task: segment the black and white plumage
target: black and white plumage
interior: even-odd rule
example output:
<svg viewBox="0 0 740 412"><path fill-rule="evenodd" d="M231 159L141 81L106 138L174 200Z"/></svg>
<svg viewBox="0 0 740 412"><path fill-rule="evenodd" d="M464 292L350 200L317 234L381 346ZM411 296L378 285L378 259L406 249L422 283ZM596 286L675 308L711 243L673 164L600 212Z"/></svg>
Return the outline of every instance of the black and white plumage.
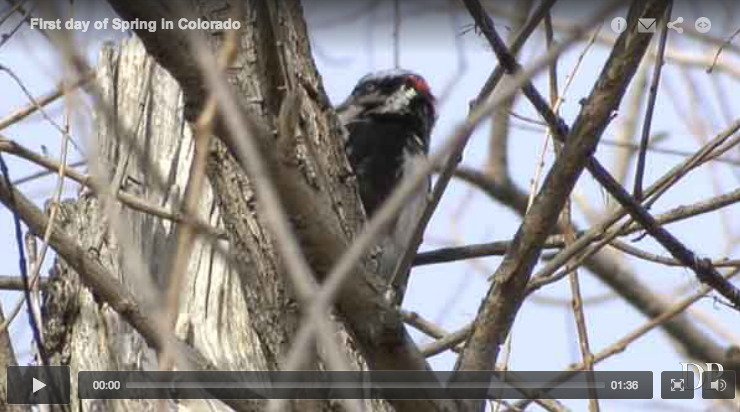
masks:
<svg viewBox="0 0 740 412"><path fill-rule="evenodd" d="M426 81L418 74L408 71L395 69L372 73L361 78L349 97L336 110L347 132L346 151L351 165L357 177L361 199L367 215L371 217L388 197L399 182L419 166L428 154L431 134L436 118L434 98ZM404 208L381 241L382 255L380 259L379 271L389 282L393 281L394 293L402 298L408 274L404 274L402 279L391 279L396 265L409 244L417 223L426 205L430 184L429 179Z"/></svg>

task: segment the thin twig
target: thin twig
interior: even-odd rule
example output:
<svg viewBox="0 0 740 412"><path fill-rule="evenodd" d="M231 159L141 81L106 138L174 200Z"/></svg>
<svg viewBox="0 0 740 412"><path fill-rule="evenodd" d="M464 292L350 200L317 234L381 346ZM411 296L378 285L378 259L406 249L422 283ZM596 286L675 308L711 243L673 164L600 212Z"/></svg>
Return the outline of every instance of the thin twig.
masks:
<svg viewBox="0 0 740 412"><path fill-rule="evenodd" d="M31 13L32 11L31 9L27 10L23 7L25 1L7 0L5 1L16 9L17 13L21 14L21 21L25 23L30 26L30 22L32 17ZM50 37L46 30L41 28L36 29L44 38L49 39ZM32 8L35 8L36 4L32 4Z"/></svg>
<svg viewBox="0 0 740 412"><path fill-rule="evenodd" d="M27 0L23 0L20 2L15 4L11 4L9 8L5 10L5 13L1 16L0 17L0 26L12 16L24 2L29 1Z"/></svg>
<svg viewBox="0 0 740 412"><path fill-rule="evenodd" d="M217 98L211 94L208 98L206 103L194 126L194 154L191 162L182 202L180 208L182 214L196 216L198 212L198 205L201 199L205 180L205 172L215 118L217 114ZM167 279L167 288L165 294L165 316L168 327L174 332L179 310L179 301L183 280L187 274L187 270L195 239L196 228L187 221L179 226L177 234L177 247L173 263ZM238 30L228 30L217 59L217 69L220 73L233 62L237 53ZM173 352L171 348L167 348L159 355L160 370L167 370L174 366Z"/></svg>
<svg viewBox="0 0 740 412"><path fill-rule="evenodd" d="M55 170L41 170L19 178L16 178L13 182L14 186L18 186L46 177L50 175L55 174ZM71 168L75 168L86 165L87 161L81 160L74 162L68 164L67 167ZM65 176L67 175L65 172Z"/></svg>
<svg viewBox="0 0 740 412"><path fill-rule="evenodd" d="M684 157L692 156L694 153L688 151L668 148L656 147L648 147L647 150L655 153L672 155ZM618 147L629 149L628 151L633 152L637 151L640 147L636 144L628 142L615 141L609 139L605 139L601 141L604 145L608 145ZM714 158L713 161L726 164L733 166L740 166L740 159L724 158Z"/></svg>
<svg viewBox="0 0 740 412"><path fill-rule="evenodd" d="M16 245L18 249L20 273L23 280L24 286L23 290L25 299L27 303L26 307L28 312L29 321L40 360L42 365L49 365L49 358L41 339L40 325L36 324L36 319L33 315L32 310L31 288L24 249L23 234L21 226L21 217L18 208L18 199L13 190L9 171L1 152L0 155L0 171L2 174L3 183L0 187L0 192L7 187L10 195L5 198L6 204L13 216Z"/></svg>
<svg viewBox="0 0 740 412"><path fill-rule="evenodd" d="M400 0L393 0L393 63L395 68L400 68L400 51L401 47L400 40L401 27L402 21Z"/></svg>
<svg viewBox="0 0 740 412"><path fill-rule="evenodd" d="M417 266L454 262L492 256L499 256L504 255L512 243L510 240L485 243L446 247L419 253L414 260L414 265ZM545 249L562 249L565 244L561 235L553 235L548 238L543 247Z"/></svg>
<svg viewBox="0 0 740 412"><path fill-rule="evenodd" d="M191 35L189 39L198 63L203 69L207 85L215 98L230 136L239 136L238 140L233 138L227 140L236 151L236 155L249 174L250 178L254 183L267 225L273 232L277 246L286 265L288 274L296 290L298 299L308 310L309 321L304 323L315 327L319 330L318 337L326 349L328 366L334 370L351 370L344 353L335 338L334 327L330 320L328 307L321 307L314 311L318 297L318 285L293 232L263 157L258 142L266 139L267 133L255 123L245 118L213 61L203 40ZM298 369L302 363L307 351L303 350L292 358L289 354L285 369ZM267 410L279 409L279 402L273 399L268 403ZM361 407L356 401L344 404L350 406L353 410ZM296 99L291 104L298 104ZM229 135L220 137L228 139ZM287 140L291 137L281 136Z"/></svg>
<svg viewBox="0 0 740 412"><path fill-rule="evenodd" d="M595 356L595 360L598 362L602 361L613 355L624 351L628 345L635 341L656 327L666 322L676 315L682 312L694 303L706 295L714 291L712 287L702 286L699 291L677 302L660 315L654 318L605 349L599 352ZM735 269L722 278L728 281L733 277L737 275L740 269ZM583 365L573 365L571 369L578 370L582 369Z"/></svg>
<svg viewBox="0 0 740 412"><path fill-rule="evenodd" d="M740 119L738 119L701 148L692 156L674 167L666 173L646 190L646 206L653 204L668 190L687 174L713 157L711 155L719 156L731 147L740 142L740 136L733 137L740 128ZM613 212L601 222L579 236L576 242L562 251L553 259L546 264L533 278L533 285L540 282L547 283L547 278L570 259L585 248L590 247L591 252L586 255L594 253L607 244L615 237L629 227L633 221L629 221L617 229L608 232L606 231L628 213L623 206ZM592 243L596 238L601 240L591 248ZM707 210L700 206L699 210Z"/></svg>
<svg viewBox="0 0 740 412"><path fill-rule="evenodd" d="M473 324L471 323L457 331L446 335L442 338L428 345L421 348L421 351L425 357L430 357L445 351L454 347L466 340L472 331Z"/></svg>
<svg viewBox="0 0 740 412"><path fill-rule="evenodd" d="M424 318L416 312L411 312L403 310L399 310L399 311L404 322L427 335L436 339L439 339L447 335L448 333L440 327L436 325L432 322Z"/></svg>
<svg viewBox="0 0 740 412"><path fill-rule="evenodd" d="M38 291L38 282L40 271L49 247L49 241L55 225L58 213L59 206L64 187L64 180L68 151L69 134L68 123L68 114L65 120L65 133L62 134L62 145L60 151L60 160L56 190L49 207L50 209L48 223L43 238L43 243L39 253L35 256L33 269L31 270L30 285L33 290ZM37 322L40 322L40 311L37 317Z"/></svg>
<svg viewBox="0 0 740 412"><path fill-rule="evenodd" d="M677 259L694 272L700 281L712 287L728 300L735 309L740 311L740 290L721 276L717 270L713 267L709 259L700 258L664 228L640 205L632 198L624 190L604 169L599 170L610 178L601 182L608 191L627 209L630 214L642 227ZM590 157L589 161L591 168L598 170L601 166Z"/></svg>
<svg viewBox="0 0 740 412"><path fill-rule="evenodd" d="M740 28L738 28L721 44L718 47L715 55L710 65L706 70L707 73L712 73L720 55L726 46L731 44L733 40L740 32Z"/></svg>
<svg viewBox="0 0 740 412"><path fill-rule="evenodd" d="M27 265L29 273L34 273L34 268L37 264L38 254L38 249L36 239L31 233L26 232L24 238L27 256ZM31 281L31 293L33 298L31 302L30 302L33 314L38 325L43 325L43 322L41 312L41 307L38 283ZM40 335L42 340L42 344L44 344L44 329L40 328ZM19 300L22 301L23 297L22 294Z"/></svg>
<svg viewBox="0 0 740 412"><path fill-rule="evenodd" d="M511 245L511 241L496 241L484 243L453 247L448 247L417 254L414 265L422 265L444 263L483 257L503 255ZM736 203L740 202L740 188L730 192L703 200L690 205L678 206L656 216L656 220L662 225L673 223L714 211ZM595 240L601 240L608 236L624 236L641 231L640 225L626 224L616 231L605 233L608 227L602 223L587 231L581 231L577 233L578 243L586 236L589 240L586 245ZM478 187L495 199L497 198L497 186L495 181L484 173L467 168L459 168L457 176ZM562 249L565 245L563 235L549 235L542 248L549 249ZM542 276L548 276L554 272L544 268L535 278ZM558 254L555 259L562 259ZM570 245L569 250L576 247ZM651 194L655 188L651 187Z"/></svg>
<svg viewBox="0 0 740 412"><path fill-rule="evenodd" d="M74 91L78 88L86 84L95 78L95 71L91 72L83 76L78 80L70 84L67 82L62 82L56 89L41 96L33 99L31 103L13 113L8 115L0 120L0 130L4 129L20 121L46 106L52 103L66 94Z"/></svg>
<svg viewBox="0 0 740 412"><path fill-rule="evenodd" d="M668 266L683 266L683 263L675 259L662 256L644 251L625 242L614 240L609 243L609 245L625 253L647 261ZM740 260L734 259L724 258L711 261L711 265L715 267L736 267L740 266Z"/></svg>
<svg viewBox="0 0 740 412"><path fill-rule="evenodd" d="M14 320L15 320L22 309L25 298L22 296L17 299L17 300L10 311L6 316L4 320L0 325L0 334L5 333ZM20 283L16 289L16 290L23 291L25 290L25 282L23 282L23 277L17 279Z"/></svg>
<svg viewBox="0 0 740 412"><path fill-rule="evenodd" d="M25 85L18 75L12 70L4 65L0 64L0 71L5 71L16 83L29 100L36 108L36 109L48 123L52 125L60 134L67 136L72 144L79 153L83 153L75 141L68 134L63 127L56 122L46 111L40 103L35 98Z"/></svg>
<svg viewBox="0 0 740 412"><path fill-rule="evenodd" d="M0 48L2 48L17 32L23 24L26 19L30 16L30 10L22 13L25 15L16 23L9 33L4 33L0 38ZM13 11L20 11L21 7L20 3L13 7Z"/></svg>
<svg viewBox="0 0 740 412"><path fill-rule="evenodd" d="M649 95L647 103L637 161L634 183L633 196L638 202L642 200L643 194L643 180L644 176L647 151L651 129L652 120L657 98L660 78L664 61L668 32L667 22L671 19L672 0L666 9L665 14L662 19L659 43Z"/></svg>
<svg viewBox="0 0 740 412"><path fill-rule="evenodd" d="M538 126L532 126L520 124L514 124L518 128L536 133L540 133L544 131L547 126L545 122L524 116L518 113L510 112L509 114L513 117L523 121ZM611 146L628 149L627 152L634 153L639 149L639 145L628 141L624 141L623 135L620 135L617 140L608 138L604 138L600 141L602 145ZM664 147L656 147L651 145L646 149L651 152L686 157L692 156L695 153L685 150L675 149ZM728 158L712 158L713 161L734 166L740 166L740 159ZM648 140L652 143L659 139L664 139L667 135L663 133L657 133L652 135ZM615 173L615 176L621 177L624 173ZM626 163L626 161L622 161L619 163ZM625 179L618 179L622 181Z"/></svg>
<svg viewBox="0 0 740 412"><path fill-rule="evenodd" d="M561 106L565 100L565 97L574 81L584 59L586 55L593 45L596 38L604 24L602 22L595 31L579 55L577 60L567 79L566 84L562 92L554 100L552 111L558 113ZM528 205L530 206L534 199L544 166L544 157L547 151L549 143L552 137L552 131L548 129L538 157L538 161L532 181L530 185L530 193ZM555 88L557 86L555 81Z"/></svg>
<svg viewBox="0 0 740 412"><path fill-rule="evenodd" d="M139 316L136 326L155 329L139 331L153 349L158 352L173 345L177 346L177 363L179 368L191 362L189 348L183 349L183 344L167 331L163 317L158 313L149 313L150 308L156 308L160 299L159 288L154 285L154 279L138 245L134 240L133 227L128 223L127 216L121 212L116 201L107 166L103 165L96 139L91 139L91 153L88 159L91 172L91 176L102 202L101 214L115 230L118 246L128 252L122 268L127 272L122 275L135 287L137 299L111 306L118 314L131 321L121 309L132 311L128 304L142 305L135 310ZM152 166L150 159L137 144L136 134L141 126L142 111L149 106L141 104L139 120L133 125L136 129L132 132L122 124L115 108L115 95L106 94L97 82L90 82L87 86L87 90L93 101L99 115L98 120L107 126L107 130L121 145L122 152L133 151L137 156L140 163L148 172L147 178L163 187L164 181L158 167ZM79 76L92 70L78 53L72 37L66 32L51 32L50 40L59 52L64 62ZM115 67L102 65L97 72L110 74L109 79L114 82L118 78L108 71ZM144 97L149 76L143 76L140 95ZM80 269L65 257L66 261L74 268L82 280L86 282ZM126 161L121 159L119 176L123 175ZM55 250L64 257L64 246L56 245ZM196 362L201 365L210 363L201 359ZM67 248L66 253L74 253L72 249ZM77 248L79 244L73 244L69 248ZM96 287L106 287L98 282ZM100 282L97 278L90 280ZM107 285L113 289L117 286ZM93 290L99 294L103 292ZM113 89L118 86L113 84Z"/></svg>
<svg viewBox="0 0 740 412"><path fill-rule="evenodd" d="M495 178L503 182L509 180L509 146L511 129L511 116L509 115L516 103L516 95L502 103L501 107L492 114L487 158L485 168ZM521 37L525 34L531 37L533 31L526 29L533 26L531 22L541 14L535 9L532 18L527 18L527 13L532 5L532 1L521 1L516 4L517 10L521 12L517 18L510 19L510 23L513 27L507 39L510 44L519 44L523 46L528 37ZM497 76L492 80L500 81L501 77ZM547 5L540 3L540 9ZM501 69L497 66L494 71Z"/></svg>
<svg viewBox="0 0 740 412"><path fill-rule="evenodd" d="M19 291L23 289L23 281L20 276L16 276L0 275L0 290L12 290ZM46 288L49 283L49 279L42 277L38 279L39 288L42 290Z"/></svg>
<svg viewBox="0 0 740 412"><path fill-rule="evenodd" d="M587 160L586 167L592 175L613 197L617 199L633 218L641 224L646 230L653 237L677 259L681 261L696 274L699 280L713 286L740 311L740 290L730 283L723 280L717 271L710 265L708 260L699 258L689 249L675 237L656 223L654 219L609 173L594 157L590 156ZM537 90L530 82L523 89L524 93L547 122L559 140L564 141L567 135L567 127L563 121L551 111ZM484 27L484 31L502 63L510 73L515 73L520 67L496 33L493 27L489 22L489 27ZM466 4L479 4L474 0L466 0ZM664 3L656 3L656 7L663 8Z"/></svg>
<svg viewBox="0 0 740 412"><path fill-rule="evenodd" d="M627 221L617 228L607 232L608 228L627 213L621 208L606 220L585 233L571 246L563 250L533 277L527 288L527 295L543 286L557 281L568 274L568 270L552 275L555 271L576 254L580 254L574 265L581 265L587 259L613 240L618 234L623 233L627 230L637 230L640 225L634 225L632 220ZM648 207L691 170L701 165L711 157L712 151L716 149L716 155L720 155L723 151L720 145L728 139L740 126L740 120L723 132L697 152L694 156L670 171L660 179L647 190L648 196L652 196L647 203ZM708 203L702 202L692 207L691 213L703 213L721 208L732 202L739 193L729 193L731 194L716 197L717 201ZM666 223L674 220L676 216L686 212L680 207L666 214ZM599 240L594 244L590 243L595 239ZM586 252L580 253L585 248L589 248ZM739 137L731 140L740 140Z"/></svg>
<svg viewBox="0 0 740 412"><path fill-rule="evenodd" d="M198 233L222 240L226 237L224 231L213 227L196 216L190 216L177 212L171 211L129 193L119 191L116 197L122 204L134 210L178 223L191 222L198 229ZM50 171L58 171L60 167L59 163L45 156L39 155L16 142L0 134L0 152L6 152L30 161ZM89 175L84 175L76 170L67 168L63 171L66 177L83 186L87 187L97 194L104 195L107 189L99 184Z"/></svg>
<svg viewBox="0 0 740 412"><path fill-rule="evenodd" d="M711 292L712 288L703 285L700 290L693 294L675 303L664 311L633 331L606 348L594 355L594 362L598 363L626 350L629 345L644 336L649 332L659 326L664 324L669 321L674 317L684 311L700 299ZM585 365L581 363L570 366L562 375L555 379L556 381L567 380L575 372L584 370ZM531 401L529 400L522 400L514 405L514 410L519 411L526 407ZM728 280L737 275L740 269L737 269L722 277Z"/></svg>
<svg viewBox="0 0 740 412"><path fill-rule="evenodd" d="M590 347L582 298L578 276L578 271L574 269L570 276L570 281L572 300L572 307L575 320L580 351L587 371L593 371L593 356ZM572 201L568 198L561 213L561 224L563 228L566 246L575 242L575 230L572 218ZM550 93L550 103L554 112L559 114L559 107L563 100L558 90L557 75L557 60L551 65L549 73ZM590 48L597 33L601 30L601 25L592 37L592 41L585 48L570 75L569 82L562 94L567 93L567 89L575 76L586 51ZM598 412L600 408L597 395L595 389L589 389L589 412ZM545 21L546 42L548 49L552 47L553 41L553 33L550 15L549 13ZM561 155L563 143L558 142L554 144L557 157ZM551 136L549 130L545 139L545 144L550 140ZM588 374L587 377L590 383L593 383L593 374Z"/></svg>
<svg viewBox="0 0 740 412"><path fill-rule="evenodd" d="M453 174L455 168L461 159L465 144L464 143L452 153L446 162L435 184L430 201L429 201L422 217L418 223L411 241L407 247L394 272L393 278L395 286L404 282L404 274L408 273L415 254L422 240L423 233L431 218ZM616 0L608 5L587 21L581 29L574 32L551 50L541 59L532 66L536 68L542 64L547 64L578 40L589 28L614 9L620 1ZM521 38L521 45L541 20L555 1L547 0L542 3L521 31L522 36L518 36L512 44L517 44L517 39ZM468 117L473 117L476 110L489 94L482 91L473 106L473 113ZM529 71L521 71L522 76ZM400 289L393 286L392 290ZM526 79L527 75L519 78ZM495 96L490 100L499 98ZM491 84L495 86L497 81ZM513 80L513 84L519 84Z"/></svg>
<svg viewBox="0 0 740 412"><path fill-rule="evenodd" d="M519 52L532 33L549 12L557 0L543 0L528 19L511 43L510 50L515 55ZM481 90L471 104L471 107L477 107L487 100L505 73L503 67L499 63L489 76ZM585 32L582 26L575 29L572 34L577 39L581 37ZM522 19L526 17L525 15L519 15L515 17ZM587 24L584 26L591 26Z"/></svg>
<svg viewBox="0 0 740 412"><path fill-rule="evenodd" d="M455 71L450 77L448 82L440 88L441 92L438 92L436 97L438 106L444 104L460 82L464 78L469 66L467 55L465 52L465 44L464 37L457 34L456 30L460 27L459 20L459 16L457 12L457 0L447 0L448 4L447 11L452 29L455 47L456 61L457 62Z"/></svg>
<svg viewBox="0 0 740 412"><path fill-rule="evenodd" d="M626 148L629 150L621 150L615 151L614 158L611 168L616 179L626 186L627 179L629 174L631 161L640 145L634 144L634 138L637 132L638 121L645 99L645 95L644 91L647 86L648 65L644 61L638 70L638 72L631 86L631 90L626 103L627 108L621 118L616 131L616 135L614 140L606 138L602 139L600 144ZM652 135L651 140L646 150L658 153L655 149L654 138ZM577 196L575 200L580 203L579 206L583 211L583 204ZM607 209L613 208L613 205L608 205Z"/></svg>
<svg viewBox="0 0 740 412"><path fill-rule="evenodd" d="M144 310L145 306L140 303L138 298L119 282L116 277L112 274L95 259L90 258L88 253L73 239L57 227L52 230L49 243L57 252L79 275L84 284L90 287L102 301L108 303L112 309L117 312L143 336L149 345L156 349L162 348L163 339L173 339L171 335L165 336L158 323ZM0 186L0 201L18 214L20 219L28 226L30 231L37 235L41 235L48 226L48 217L20 192L8 185L6 181L1 181ZM187 358L193 360L197 358Z"/></svg>
<svg viewBox="0 0 740 412"><path fill-rule="evenodd" d="M563 298L541 295L535 295L528 298L534 303L545 306L567 307L571 305L571 300L567 298ZM613 291L609 291L603 293L583 298L582 301L583 306L602 305L609 302L613 302L620 297Z"/></svg>

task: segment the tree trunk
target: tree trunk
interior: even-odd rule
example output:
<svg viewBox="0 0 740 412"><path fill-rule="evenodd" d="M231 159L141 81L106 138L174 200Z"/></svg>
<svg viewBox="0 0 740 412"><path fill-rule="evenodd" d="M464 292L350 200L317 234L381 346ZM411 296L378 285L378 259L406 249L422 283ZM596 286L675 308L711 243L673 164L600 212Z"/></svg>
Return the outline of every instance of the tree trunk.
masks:
<svg viewBox="0 0 740 412"><path fill-rule="evenodd" d="M102 168L112 177L120 167L123 171L120 191L136 195L150 203L172 210L178 210L193 153L192 134L183 117L182 94L178 85L146 52L138 39L131 39L117 48L108 45L100 54L98 77L103 96L123 128L131 131L132 142L116 134L116 128L105 115L96 112L95 139ZM239 277L209 242L198 239L195 243L180 301L180 312L176 327L178 336L197 349L216 365L225 369L266 369L266 359L263 348L254 332ZM98 198L84 192L78 201L64 203L61 222L66 232L74 235L88 251L136 295L152 306L150 310L160 310L156 306L176 248L177 226L152 215L124 208L110 214ZM156 355L136 332L109 307L99 304L91 291L81 286L75 272L60 259L55 268L55 286L45 306L48 332L47 346L60 357L60 363L72 365L73 376L79 370L151 370L157 367ZM214 227L221 226L221 217L210 187L206 186L198 208L200 218ZM82 409L87 410L100 402L106 410L144 410L157 406L153 401L82 401ZM72 411L79 407L73 403Z"/></svg>
<svg viewBox="0 0 740 412"><path fill-rule="evenodd" d="M217 247L209 238L197 237L180 293L176 334L220 370L280 370L302 316L270 232L258 210L253 185L221 141L213 141L207 171L210 184L205 186L197 208L200 220L227 234ZM192 123L203 105L206 92L192 76L194 62L180 37L181 48L147 49L137 37L101 50L97 78L103 104L96 107L91 168L107 178L110 189L134 195L167 210L179 211L194 151ZM288 78L315 96L301 100L301 133L295 148L304 180L329 201L347 239L356 232L364 220L344 155L335 118L326 115L330 109L313 63L299 4L294 1L274 2L245 2L237 60L227 71L229 82L250 105L249 110L270 127L274 127L284 92ZM160 301L176 254L178 224L115 204L107 204L99 197L85 191L78 200L62 204L60 228L77 239L85 250L119 279L153 313L161 312ZM73 376L80 370L156 370L157 354L129 324L82 285L75 270L60 257L53 270L54 279L44 306L47 348L55 355L55 364L70 364ZM78 400L73 396L71 410L154 410L160 401L136 400ZM214 21L234 17L234 5L216 5L209 1L192 4L197 15ZM367 368L355 352L356 343L337 321L338 338L353 356L353 368ZM293 410L337 410L337 402L295 401ZM137 12L157 4L121 5L112 2L125 19L127 7L138 7ZM387 402L366 401L367 410L388 410ZM218 51L222 33L207 33L214 51ZM158 62L182 61L181 70L163 68ZM151 43L161 44L185 33L156 32L167 39ZM328 271L330 261L311 265L315 271ZM244 403L244 409L263 407L262 402ZM292 69L290 76L274 71L282 66ZM323 365L317 360L306 367L319 370ZM179 403L198 408L199 400ZM77 390L74 378L72 394Z"/></svg>

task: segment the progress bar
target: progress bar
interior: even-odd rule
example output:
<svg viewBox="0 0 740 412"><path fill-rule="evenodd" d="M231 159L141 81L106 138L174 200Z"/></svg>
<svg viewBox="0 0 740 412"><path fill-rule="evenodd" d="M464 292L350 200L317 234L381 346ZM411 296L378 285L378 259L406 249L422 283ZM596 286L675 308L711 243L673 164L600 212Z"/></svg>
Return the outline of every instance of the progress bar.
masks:
<svg viewBox="0 0 740 412"><path fill-rule="evenodd" d="M287 382L200 382L196 381L190 382L177 381L169 382L148 382L126 382L126 388L131 389L267 389L278 388L282 389L297 388L324 389L340 388L342 389L365 388L369 383L353 382L303 382L299 381ZM534 389L547 389L564 388L573 389L606 388L606 382L565 382L558 384L551 382L524 382L510 383L498 381L490 382L448 382L445 386L449 388L474 389L502 389L511 388ZM383 388L439 389L440 384L428 382L383 382L378 385Z"/></svg>
<svg viewBox="0 0 740 412"><path fill-rule="evenodd" d="M150 371L83 371L78 373L78 395L80 399L276 399L363 399L374 398L397 399L522 399L531 398L586 399L596 397L602 399L651 399L653 395L653 371L606 371L588 372L534 371L462 371L458 372L442 371L366 371L362 372L292 371L271 372L255 371L180 371L172 372Z"/></svg>

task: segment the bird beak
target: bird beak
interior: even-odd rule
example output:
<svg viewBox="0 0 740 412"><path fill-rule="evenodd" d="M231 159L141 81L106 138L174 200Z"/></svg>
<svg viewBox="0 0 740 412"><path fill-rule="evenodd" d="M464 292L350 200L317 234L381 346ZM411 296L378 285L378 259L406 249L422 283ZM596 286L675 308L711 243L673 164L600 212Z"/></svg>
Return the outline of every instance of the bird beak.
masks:
<svg viewBox="0 0 740 412"><path fill-rule="evenodd" d="M343 103L336 107L336 112L341 113L346 112L350 118L358 114L362 111L370 110L385 103L386 98L379 93L374 93L357 96L350 95Z"/></svg>
<svg viewBox="0 0 740 412"><path fill-rule="evenodd" d="M348 123L362 112L364 109L362 105L358 104L354 101L352 96L351 96L341 104L336 106L335 110L338 116L341 123L346 124Z"/></svg>

